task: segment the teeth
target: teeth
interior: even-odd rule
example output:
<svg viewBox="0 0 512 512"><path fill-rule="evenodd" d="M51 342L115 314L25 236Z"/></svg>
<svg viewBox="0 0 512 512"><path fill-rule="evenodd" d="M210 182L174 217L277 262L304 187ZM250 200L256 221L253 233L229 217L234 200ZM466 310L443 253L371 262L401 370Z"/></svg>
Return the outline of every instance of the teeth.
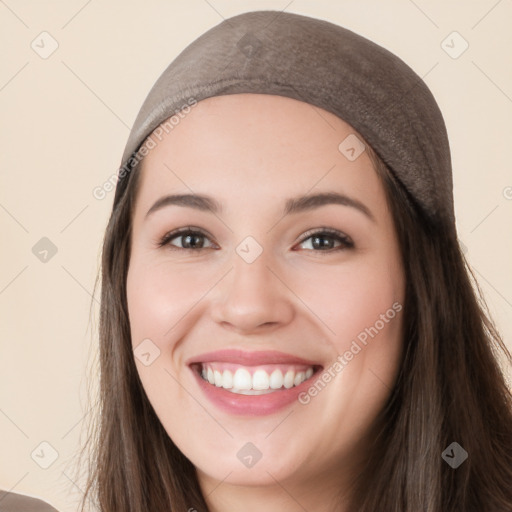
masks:
<svg viewBox="0 0 512 512"><path fill-rule="evenodd" d="M242 368L236 369L233 379L233 387L242 390L250 390L252 387L252 380L251 375L248 370Z"/></svg>
<svg viewBox="0 0 512 512"><path fill-rule="evenodd" d="M207 369L207 379L210 384L214 384L214 374L213 370L209 367Z"/></svg>
<svg viewBox="0 0 512 512"><path fill-rule="evenodd" d="M223 365L231 367L233 371L226 369L222 370L219 363L208 363L202 365L201 372L202 378L217 387L221 387L234 393L249 395L257 395L269 393L283 389L289 389L300 384L311 377L314 372L313 367L298 369L289 369L285 372L278 368L274 370L267 371L261 368L254 369L252 374L247 368L233 365ZM270 369L271 365L264 367Z"/></svg>
<svg viewBox="0 0 512 512"><path fill-rule="evenodd" d="M305 372L298 372L295 376L294 380L293 382L295 386L297 386L302 382L305 380Z"/></svg>
<svg viewBox="0 0 512 512"><path fill-rule="evenodd" d="M283 387L284 379L281 370L277 369L271 374L269 384L271 389L279 389Z"/></svg>
<svg viewBox="0 0 512 512"><path fill-rule="evenodd" d="M269 389L270 382L270 378L268 374L263 370L257 370L252 377L252 388L255 390L265 390Z"/></svg>
<svg viewBox="0 0 512 512"><path fill-rule="evenodd" d="M218 370L214 370L214 382L215 386L220 387L222 387L223 380L223 376Z"/></svg>
<svg viewBox="0 0 512 512"><path fill-rule="evenodd" d="M227 370L226 369L223 373L222 380L222 387L226 389L229 389L233 387L233 375L231 371Z"/></svg>
<svg viewBox="0 0 512 512"><path fill-rule="evenodd" d="M284 377L284 387L287 389L293 387L294 383L295 372L292 370L288 370L290 371L287 371Z"/></svg>

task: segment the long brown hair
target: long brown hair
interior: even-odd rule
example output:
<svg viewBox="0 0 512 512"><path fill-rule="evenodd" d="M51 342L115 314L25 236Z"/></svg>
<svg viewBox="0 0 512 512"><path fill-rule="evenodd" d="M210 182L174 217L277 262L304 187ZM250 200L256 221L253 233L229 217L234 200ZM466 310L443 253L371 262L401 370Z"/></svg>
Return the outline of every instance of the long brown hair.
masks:
<svg viewBox="0 0 512 512"><path fill-rule="evenodd" d="M510 512L512 507L512 397L498 362L498 354L504 355L507 363L512 363L512 358L491 321L476 282L460 248L454 225L428 221L385 164L368 148L370 157L386 191L401 249L406 279L406 296L404 306L404 351L398 378L388 401L373 424L368 462L354 482L352 510L360 512L457 512L463 511ZM100 386L99 405L81 455L87 454L88 480L81 506L83 512L89 501L102 512L186 512L191 509L201 512L208 510L198 483L194 466L178 449L165 431L146 396L134 363L127 306L126 289L134 201L137 193L140 170L135 168L123 179L128 179L126 191L114 207L105 233L102 258L99 339ZM457 442L469 455L456 470L443 460L442 453L453 442Z"/></svg>
<svg viewBox="0 0 512 512"><path fill-rule="evenodd" d="M384 185L400 245L406 280L403 336L404 350L398 377L387 404L376 420L370 437L374 439L367 465L358 478L352 509L361 512L387 511L398 512L512 512L512 395L499 364L500 355L508 365L512 363L512 357L492 322L481 291L462 250L453 224L428 222L386 165L369 149L369 155ZM454 441L468 453L468 458L455 469L441 455Z"/></svg>

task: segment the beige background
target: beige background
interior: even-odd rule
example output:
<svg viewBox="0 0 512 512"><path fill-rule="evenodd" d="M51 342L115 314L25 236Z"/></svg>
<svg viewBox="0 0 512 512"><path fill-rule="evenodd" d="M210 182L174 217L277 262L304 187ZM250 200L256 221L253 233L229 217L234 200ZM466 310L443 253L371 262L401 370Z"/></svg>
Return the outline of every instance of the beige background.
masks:
<svg viewBox="0 0 512 512"><path fill-rule="evenodd" d="M258 9L285 10L329 20L358 32L397 54L424 78L436 97L446 120L452 148L457 221L460 236L498 326L512 349L512 176L510 158L512 127L511 2L505 0L457 1L396 0L392 1L252 1L204 0L152 2L84 0L42 2L7 0L0 2L0 32L3 64L0 71L1 158L0 219L3 249L0 276L1 341L0 400L0 488L42 497L63 512L74 511L84 483L75 478L74 461L88 409L87 388L95 386L93 360L97 336L98 291L91 299L99 260L102 236L112 204L113 192L100 202L91 193L116 171L131 125L147 92L168 63L192 40L227 16ZM455 30L470 44L456 60L446 53L441 43ZM43 236L51 240L58 252L43 263L31 250ZM45 30L58 42L58 49L45 60L31 48L31 42L40 53L52 49L50 36L38 36ZM445 41L454 53L462 48L463 41L452 35ZM51 448L39 443L48 442L59 455L47 470L39 466L51 462Z"/></svg>

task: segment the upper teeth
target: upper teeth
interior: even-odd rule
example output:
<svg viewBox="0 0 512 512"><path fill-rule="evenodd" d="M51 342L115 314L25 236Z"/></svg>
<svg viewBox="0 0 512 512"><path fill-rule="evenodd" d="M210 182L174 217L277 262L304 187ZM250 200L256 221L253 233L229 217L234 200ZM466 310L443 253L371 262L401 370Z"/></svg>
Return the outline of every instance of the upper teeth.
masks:
<svg viewBox="0 0 512 512"><path fill-rule="evenodd" d="M229 365L217 363L204 363L202 366L201 376L211 384L218 387L222 387L234 393L247 394L260 394L269 393L284 388L288 389L301 383L312 376L314 372L313 367L301 366L288 367L286 370L279 368L271 369L277 365L266 365L265 369L258 367L245 367L237 365ZM230 366L230 369L224 368L220 366Z"/></svg>

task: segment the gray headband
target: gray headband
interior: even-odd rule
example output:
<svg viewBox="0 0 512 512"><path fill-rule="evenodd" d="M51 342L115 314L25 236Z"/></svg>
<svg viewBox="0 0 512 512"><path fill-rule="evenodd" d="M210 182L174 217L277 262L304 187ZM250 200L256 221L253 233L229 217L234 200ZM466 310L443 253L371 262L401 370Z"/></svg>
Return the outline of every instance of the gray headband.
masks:
<svg viewBox="0 0 512 512"><path fill-rule="evenodd" d="M114 207L124 192L131 170L147 149L142 145L157 127L195 101L226 94L251 93L280 95L302 101L324 109L338 116L357 130L386 164L429 220L454 222L454 214L450 152L446 130L442 115L432 94L418 75L398 57L374 43L344 28L326 21L280 11L257 11L241 14L225 20L196 39L169 65L152 88L140 110L128 139L118 177Z"/></svg>

